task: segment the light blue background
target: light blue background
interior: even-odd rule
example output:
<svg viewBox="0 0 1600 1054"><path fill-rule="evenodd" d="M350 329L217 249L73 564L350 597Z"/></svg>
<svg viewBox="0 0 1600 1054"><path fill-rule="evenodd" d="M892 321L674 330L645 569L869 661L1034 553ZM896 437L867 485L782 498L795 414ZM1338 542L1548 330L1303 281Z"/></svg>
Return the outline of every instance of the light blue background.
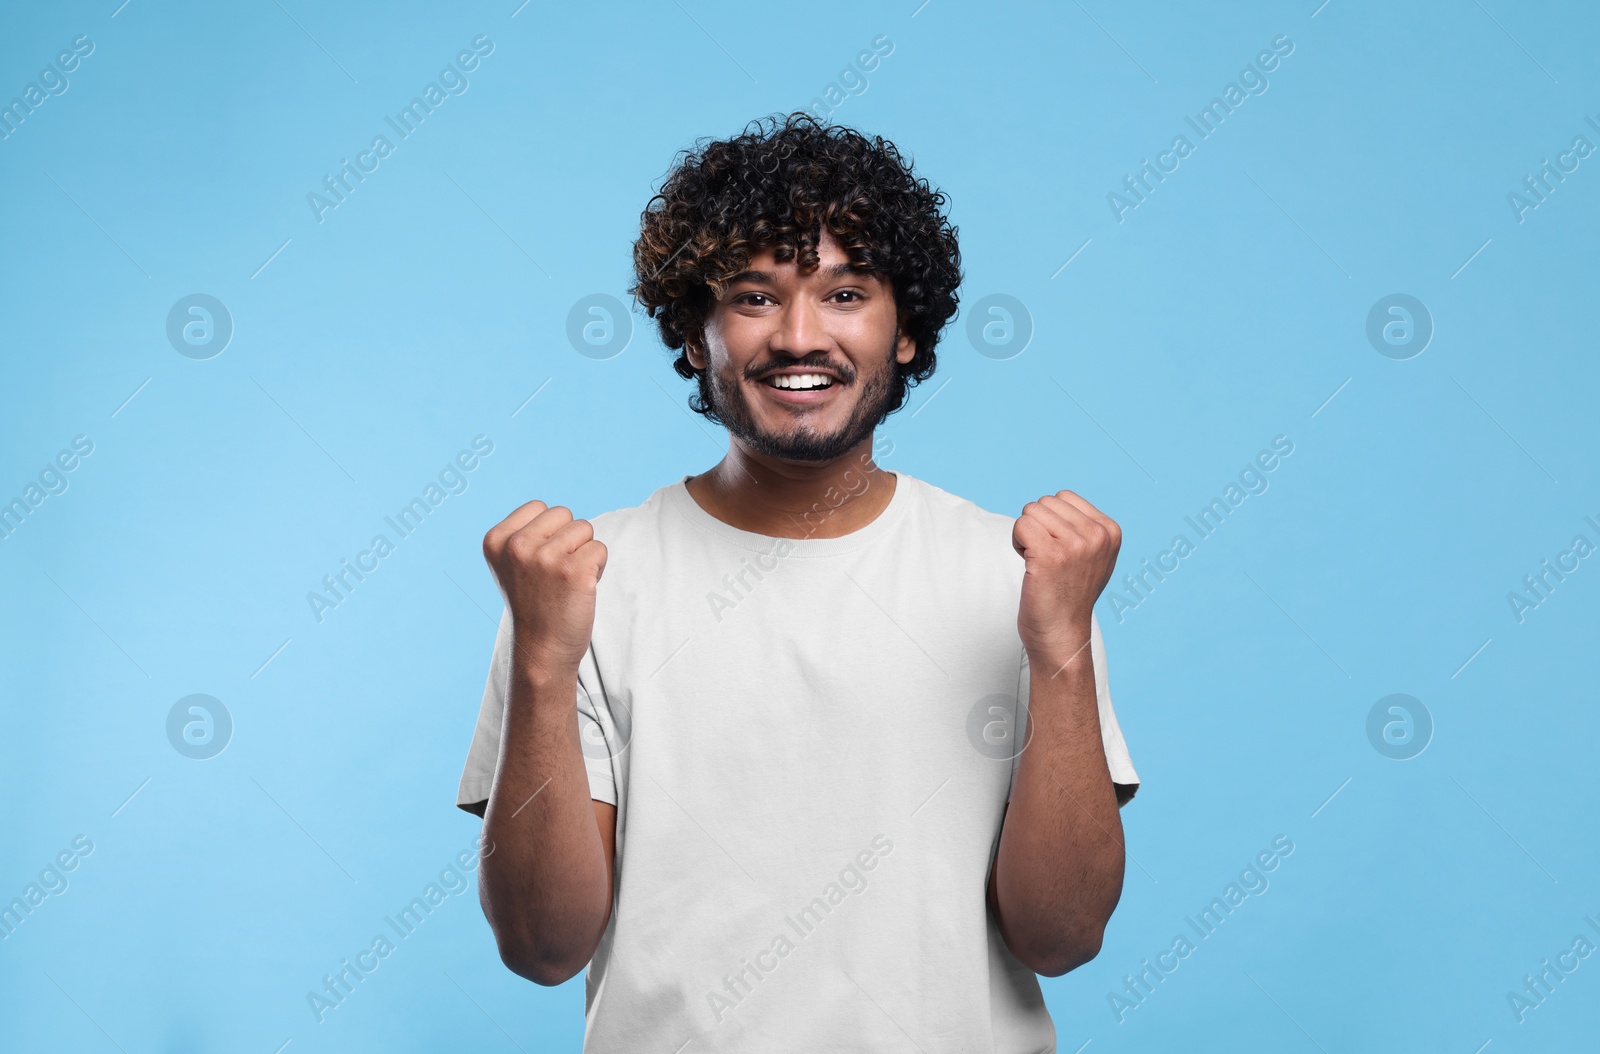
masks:
<svg viewBox="0 0 1600 1054"><path fill-rule="evenodd" d="M79 833L96 848L0 949L0 1044L9 1049L163 1051L578 1050L584 983L542 990L502 967L473 891L451 898L320 1025L305 997L474 840L480 823L452 805L501 608L478 542L510 508L537 495L591 516L718 460L726 437L686 412L688 390L640 314L625 353L596 361L568 343L566 314L583 295L625 295L637 217L678 148L812 102L881 33L895 48L831 119L888 136L951 196L965 263L964 305L1004 292L1025 303L1035 330L1025 353L1003 360L977 353L961 316L946 333L937 374L886 427L893 466L1001 512L1070 486L1124 525L1121 573L1154 556L1278 434L1295 452L1121 624L1101 607L1116 707L1144 787L1123 815L1130 857L1125 891L1098 959L1044 986L1063 1050L1547 1051L1592 1048L1600 1021L1600 957L1590 957L1519 1024L1506 995L1599 922L1595 693L1600 560L1589 558L1519 623L1506 596L1580 534L1600 544L1594 341L1600 156L1592 156L1520 223L1506 196L1579 134L1600 146L1599 18L1583 3L1110 5L838 4L797 10L700 0L622 5L200 3L103 0L12 9L0 41L0 101L82 33L96 50L1 147L0 499L10 501L79 433L95 450L0 548L4 712L0 754L0 899L14 897ZM455 95L320 224L305 198L480 33L496 46ZM1120 224L1105 197L1172 136L1279 33L1296 44L1269 80ZM479 433L495 452L321 624L304 600ZM1296 845L1270 882L1119 1024L1108 998L1281 833ZM206 361L178 355L164 333L169 308L196 291L220 298L236 326L227 350ZM222 699L236 724L225 752L196 762L169 745L166 713L191 692ZM1395 291L1423 300L1436 328L1422 355L1380 356L1364 334L1369 307ZM1367 740L1367 711L1392 692L1421 699L1436 727L1419 757L1390 761Z"/></svg>

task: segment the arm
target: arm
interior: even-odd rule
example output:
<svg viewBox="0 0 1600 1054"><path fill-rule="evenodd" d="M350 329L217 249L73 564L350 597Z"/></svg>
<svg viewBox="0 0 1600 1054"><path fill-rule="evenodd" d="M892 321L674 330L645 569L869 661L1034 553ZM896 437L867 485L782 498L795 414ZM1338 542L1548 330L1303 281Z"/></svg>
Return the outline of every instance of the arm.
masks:
<svg viewBox="0 0 1600 1054"><path fill-rule="evenodd" d="M1120 897L1126 862L1117 799L1105 757L1099 722L1090 640L1093 605L1109 577L1121 539L1117 525L1069 490L1025 506L1012 541L1026 561L1019 625L1030 666L1027 748L1020 757L987 892L1002 937L1013 954L1037 973L1058 977L1097 955L1106 925Z"/></svg>
<svg viewBox="0 0 1600 1054"><path fill-rule="evenodd" d="M503 961L513 972L542 985L558 985L580 972L589 962L609 920L613 886L615 805L591 799L578 733L575 707L576 677L547 678L519 663L513 666L496 774L485 810L484 839L491 847L478 873L480 899Z"/></svg>
<svg viewBox="0 0 1600 1054"><path fill-rule="evenodd" d="M479 897L505 964L514 972L542 985L558 985L576 974L589 962L610 918L615 807L591 799L578 729L577 670L592 635L596 588L607 554L586 521L573 519L569 510L535 501L522 506L484 536L484 552L511 611L513 653L495 775L485 806L482 863L479 870Z"/></svg>
<svg viewBox="0 0 1600 1054"><path fill-rule="evenodd" d="M1088 648L1052 681L1030 685L1028 746L1020 758L1012 797L1003 814L1000 843L987 892L1005 944L1019 960L1039 974L1057 977L1089 961L1098 953L1104 929L1119 899L1124 875L1123 835L1115 796L1102 745Z"/></svg>
<svg viewBox="0 0 1600 1054"><path fill-rule="evenodd" d="M591 802L606 858L608 881L612 879L614 872L614 847L616 812L616 807L609 803L596 799ZM481 801L462 806L468 811L482 818L485 816L487 801Z"/></svg>

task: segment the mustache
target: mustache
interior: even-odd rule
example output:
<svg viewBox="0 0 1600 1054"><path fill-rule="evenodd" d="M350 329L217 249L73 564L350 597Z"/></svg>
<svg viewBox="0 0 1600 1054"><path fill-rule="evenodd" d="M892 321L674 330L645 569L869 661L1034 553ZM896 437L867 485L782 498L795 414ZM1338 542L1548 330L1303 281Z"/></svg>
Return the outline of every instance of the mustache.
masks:
<svg viewBox="0 0 1600 1054"><path fill-rule="evenodd" d="M791 369L815 369L819 372L829 373L848 383L855 380L856 371L845 363L835 363L823 358L769 362L749 368L745 371L746 379L754 381L780 370Z"/></svg>

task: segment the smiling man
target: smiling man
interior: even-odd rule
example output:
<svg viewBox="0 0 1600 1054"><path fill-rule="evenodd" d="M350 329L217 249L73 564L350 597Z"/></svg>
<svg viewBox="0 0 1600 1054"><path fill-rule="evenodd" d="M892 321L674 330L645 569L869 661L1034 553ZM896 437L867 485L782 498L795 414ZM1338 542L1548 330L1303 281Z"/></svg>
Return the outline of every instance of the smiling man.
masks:
<svg viewBox="0 0 1600 1054"><path fill-rule="evenodd" d="M1069 489L1044 494L1011 519L874 461L873 431L934 368L938 336L955 312L961 261L942 195L916 176L892 144L794 113L682 156L642 216L634 291L697 389L689 405L729 431L729 452L714 468L661 487L640 505L577 520L566 507L531 500L487 532L482 548L507 602L456 803L485 818L480 897L506 966L541 985L560 984L587 966L585 1052L1050 1052L1056 1035L1036 975L1059 976L1094 957L1121 890L1125 863L1119 809L1139 786L1108 693L1103 642L1092 611L1121 545L1118 525Z"/></svg>

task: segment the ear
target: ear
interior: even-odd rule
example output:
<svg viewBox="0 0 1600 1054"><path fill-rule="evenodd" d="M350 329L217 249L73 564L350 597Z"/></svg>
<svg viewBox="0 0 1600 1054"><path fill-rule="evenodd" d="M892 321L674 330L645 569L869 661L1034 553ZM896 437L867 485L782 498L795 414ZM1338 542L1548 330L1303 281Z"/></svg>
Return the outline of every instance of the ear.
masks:
<svg viewBox="0 0 1600 1054"><path fill-rule="evenodd" d="M696 370L703 370L707 367L705 357L695 338L686 336L683 351L691 366Z"/></svg>
<svg viewBox="0 0 1600 1054"><path fill-rule="evenodd" d="M903 331L899 329L896 344L896 361L902 365L909 364L914 358L917 352L917 345L915 339Z"/></svg>

